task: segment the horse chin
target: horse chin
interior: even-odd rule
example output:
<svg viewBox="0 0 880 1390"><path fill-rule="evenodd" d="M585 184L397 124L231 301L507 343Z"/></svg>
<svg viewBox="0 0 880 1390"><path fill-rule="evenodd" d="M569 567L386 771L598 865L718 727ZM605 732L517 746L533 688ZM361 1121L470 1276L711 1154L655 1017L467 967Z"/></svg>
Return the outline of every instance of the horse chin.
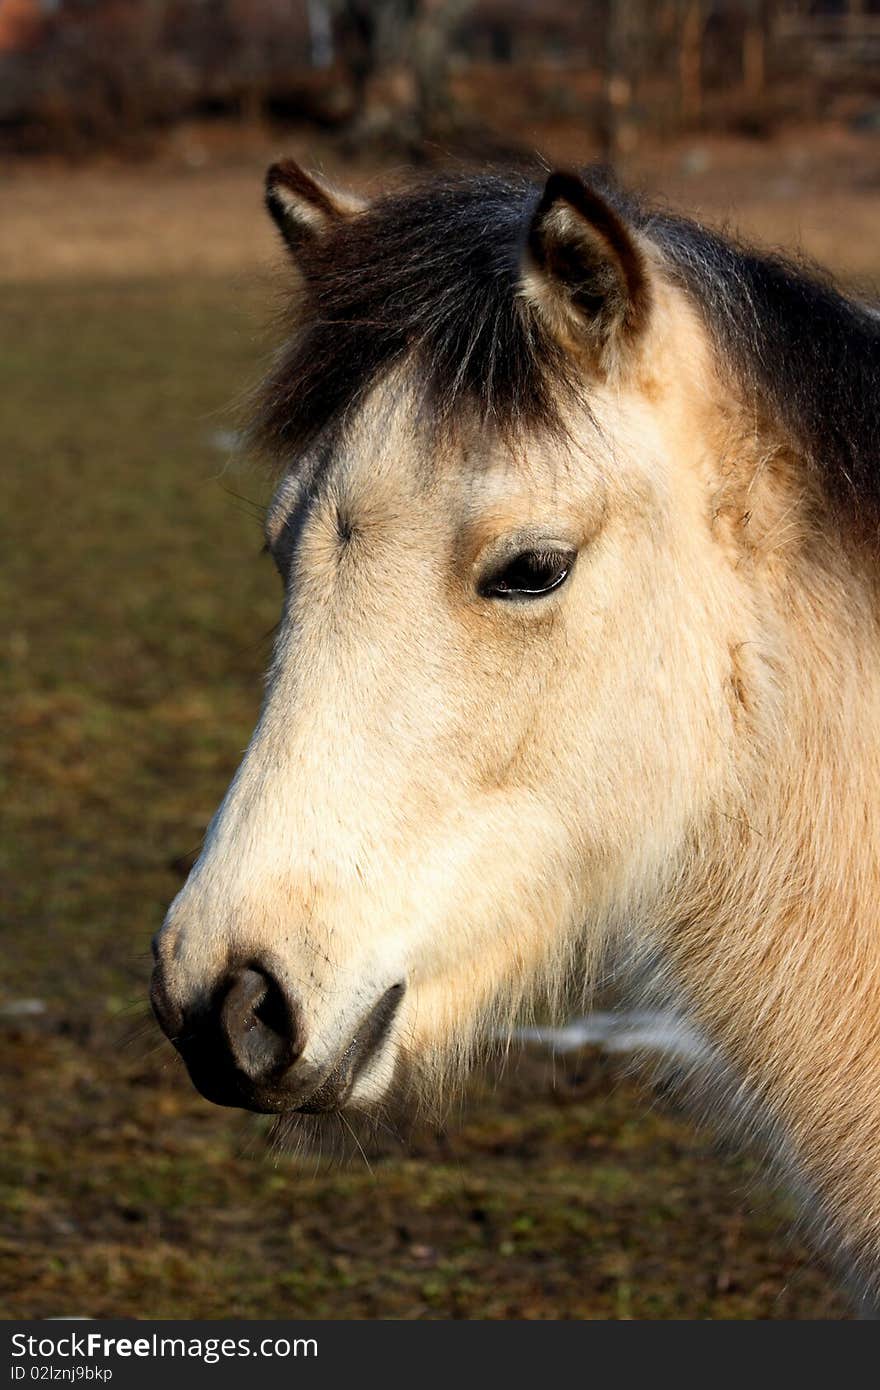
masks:
<svg viewBox="0 0 880 1390"><path fill-rule="evenodd" d="M345 1096L336 1096L335 1103L318 1095L294 1109L278 1114L270 1134L272 1149L301 1157L331 1162L359 1161L405 1145L415 1123L418 1109L414 1080L415 1070L409 1058L399 1052L392 1061L382 1060L382 1065L368 1070Z"/></svg>

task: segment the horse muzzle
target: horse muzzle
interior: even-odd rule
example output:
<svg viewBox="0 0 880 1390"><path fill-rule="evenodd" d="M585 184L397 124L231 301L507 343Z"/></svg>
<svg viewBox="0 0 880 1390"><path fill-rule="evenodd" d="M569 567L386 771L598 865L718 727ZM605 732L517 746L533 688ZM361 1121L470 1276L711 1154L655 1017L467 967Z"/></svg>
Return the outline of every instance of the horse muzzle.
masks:
<svg viewBox="0 0 880 1390"><path fill-rule="evenodd" d="M386 1042L405 990L403 983L392 985L364 1015L331 1062L319 1067L305 1057L307 1037L303 1007L267 963L252 959L225 973L208 997L185 1009L173 1000L160 959L153 971L151 1005L162 1029L183 1057L194 1085L210 1102L265 1113L297 1111L311 1114L341 1110L364 1072Z"/></svg>

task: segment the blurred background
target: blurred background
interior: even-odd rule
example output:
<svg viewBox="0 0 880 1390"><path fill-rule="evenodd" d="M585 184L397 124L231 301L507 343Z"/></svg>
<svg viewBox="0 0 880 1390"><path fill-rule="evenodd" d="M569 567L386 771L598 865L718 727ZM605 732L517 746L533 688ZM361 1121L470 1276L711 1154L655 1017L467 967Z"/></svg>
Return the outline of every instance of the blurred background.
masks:
<svg viewBox="0 0 880 1390"><path fill-rule="evenodd" d="M880 271L880 0L208 0L0 0L0 407L3 663L2 871L0 1309L2 1316L635 1317L846 1317L849 1311L829 1276L788 1234L786 1201L766 1189L753 1162L692 1129L667 1096L630 1076L633 1051L688 1044L655 1020L605 1017L512 1055L503 1070L479 1078L443 1133L421 1133L408 1151L390 1140L364 1163L330 1170L275 1151L267 1124L202 1102L145 1014L150 937L185 874L252 727L281 594L260 549L266 482L239 447L240 401L269 358L275 302L288 274L260 205L264 166L284 152L366 192L418 165L604 161L649 195L829 265L850 287L869 292Z"/></svg>

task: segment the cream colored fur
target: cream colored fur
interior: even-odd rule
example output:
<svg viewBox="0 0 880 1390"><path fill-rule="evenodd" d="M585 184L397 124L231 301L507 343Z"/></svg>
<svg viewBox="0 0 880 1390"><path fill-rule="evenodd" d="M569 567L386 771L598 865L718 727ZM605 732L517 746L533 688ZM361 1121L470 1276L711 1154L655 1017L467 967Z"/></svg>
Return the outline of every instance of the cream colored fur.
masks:
<svg viewBox="0 0 880 1390"><path fill-rule="evenodd" d="M308 1059L319 1069L335 1055L358 1018L392 983L408 986L390 1040L356 1088L357 1108L380 1104L405 1054L430 1105L448 1089L481 1033L512 1022L530 1000L588 991L596 965L609 950L659 955L668 992L686 1005L764 1118L838 1243L869 1277L880 1268L880 650L875 571L835 533L792 447L742 410L718 369L701 323L653 256L651 321L637 348L590 391L591 421L572 413L569 443L531 438L517 452L466 433L438 453L417 428L405 372L378 388L355 420L301 527L292 584L260 722L196 867L170 913L163 946L171 995L190 1001L240 952L268 951L305 1009ZM493 548L518 531L577 547L571 580L541 603L517 606L480 599L474 586ZM268 529L273 547L310 486L308 460L283 486Z"/></svg>

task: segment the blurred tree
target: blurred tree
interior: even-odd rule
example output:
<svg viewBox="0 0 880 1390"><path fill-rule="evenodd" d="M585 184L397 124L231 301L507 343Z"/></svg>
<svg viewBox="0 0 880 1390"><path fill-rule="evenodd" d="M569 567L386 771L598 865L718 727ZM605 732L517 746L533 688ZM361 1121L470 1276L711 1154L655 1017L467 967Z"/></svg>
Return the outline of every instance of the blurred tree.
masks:
<svg viewBox="0 0 880 1390"><path fill-rule="evenodd" d="M310 54L312 65L317 68L326 68L332 65L334 53L332 30L331 7L329 0L307 0L307 12L310 41Z"/></svg>
<svg viewBox="0 0 880 1390"><path fill-rule="evenodd" d="M766 91L767 37L771 6L770 0L746 0L743 45L743 83L747 100L753 109L763 105Z"/></svg>
<svg viewBox="0 0 880 1390"><path fill-rule="evenodd" d="M452 42L455 30L470 7L471 0L423 0L417 9L410 42L410 59L415 87L417 119L423 138L442 134L455 126L457 118L450 82Z"/></svg>
<svg viewBox="0 0 880 1390"><path fill-rule="evenodd" d="M603 0L605 43L603 56L603 108L599 126L599 140L603 160L611 167L621 157L633 152L644 128L648 101L645 89L663 68L670 30L675 30L675 0Z"/></svg>
<svg viewBox="0 0 880 1390"><path fill-rule="evenodd" d="M681 18L679 60L679 88L681 120L686 126L699 124L703 113L703 43L706 18L704 0L683 0Z"/></svg>
<svg viewBox="0 0 880 1390"><path fill-rule="evenodd" d="M379 141L416 149L426 140L440 138L455 129L457 114L449 83L452 39L472 0L337 0L337 33L339 53L348 70L354 90L354 114L349 134L356 145Z"/></svg>
<svg viewBox="0 0 880 1390"><path fill-rule="evenodd" d="M625 0L606 0L604 72L604 113L599 134L603 161L613 167L619 157L632 143L631 109L633 96L632 51L630 26L631 8Z"/></svg>

